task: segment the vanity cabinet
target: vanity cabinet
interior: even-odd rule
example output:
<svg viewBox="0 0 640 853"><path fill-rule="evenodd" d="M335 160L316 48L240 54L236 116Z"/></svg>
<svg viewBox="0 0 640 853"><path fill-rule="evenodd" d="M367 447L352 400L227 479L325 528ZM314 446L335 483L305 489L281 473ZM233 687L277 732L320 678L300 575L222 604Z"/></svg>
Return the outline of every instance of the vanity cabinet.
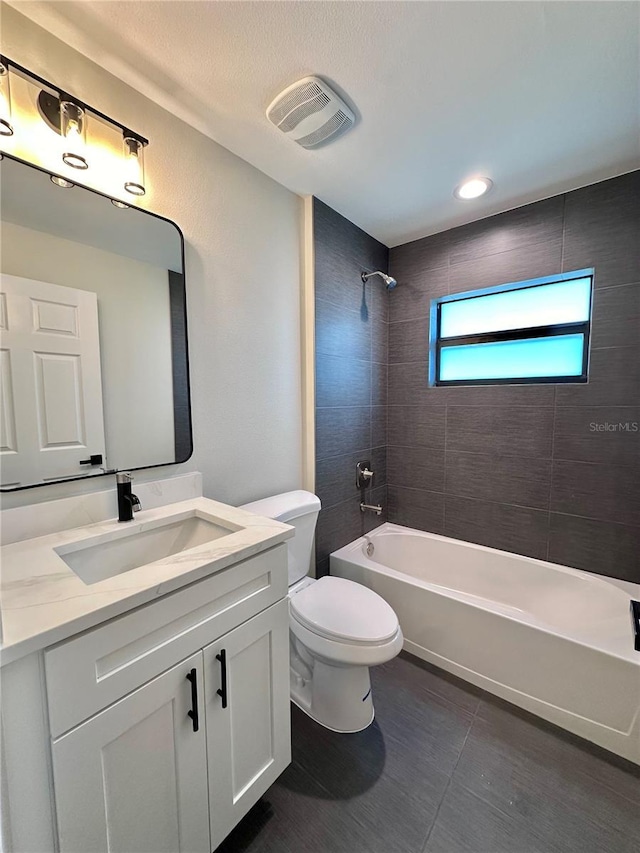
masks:
<svg viewBox="0 0 640 853"><path fill-rule="evenodd" d="M211 847L215 849L249 809L277 778L290 762L289 658L288 600L283 600L204 649L205 708L209 783Z"/></svg>
<svg viewBox="0 0 640 853"><path fill-rule="evenodd" d="M87 851L133 851L137 853L175 853L179 851L207 851L209 844L206 744L204 725L195 733L188 713L191 708L191 693L187 675L194 668L200 685L203 678L202 653L198 653L150 682L54 742L52 752L60 853L83 853ZM198 698L200 716L205 720L201 693Z"/></svg>
<svg viewBox="0 0 640 853"><path fill-rule="evenodd" d="M291 761L290 732L287 574L286 545L281 545L45 651L43 658L46 678L52 772L59 853L210 853L214 850Z"/></svg>

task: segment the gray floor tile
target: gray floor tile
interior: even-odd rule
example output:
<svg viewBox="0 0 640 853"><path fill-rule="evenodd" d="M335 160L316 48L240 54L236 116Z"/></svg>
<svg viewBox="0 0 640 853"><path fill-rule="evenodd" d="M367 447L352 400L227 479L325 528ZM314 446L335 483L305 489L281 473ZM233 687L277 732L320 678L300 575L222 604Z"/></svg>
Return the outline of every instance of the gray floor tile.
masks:
<svg viewBox="0 0 640 853"><path fill-rule="evenodd" d="M377 720L364 732L348 735L341 735L325 730L295 708L293 716L294 742L294 757L336 800L342 803L346 812L370 831L368 851L397 851L401 853L420 853L448 782L448 775L431 766L426 773L423 766L407 749L406 743L397 741L389 735L387 723Z"/></svg>
<svg viewBox="0 0 640 853"><path fill-rule="evenodd" d="M452 784L445 797L434 826L424 849L424 853L551 853L551 848L544 846L531 836L530 830L525 823L513 818L490 805L460 785Z"/></svg>
<svg viewBox="0 0 640 853"><path fill-rule="evenodd" d="M616 790L602 783L596 776L594 765L599 762L586 748L572 743L556 732L504 708L482 702L454 774L454 783L464 787L513 820L519 831L525 828L534 848L563 853L583 853L610 850L622 853L637 851L640 845L640 815L635 788L640 780L620 770L617 777L610 769L605 777L616 783ZM636 796L635 803L622 793Z"/></svg>
<svg viewBox="0 0 640 853"><path fill-rule="evenodd" d="M367 853L370 849L370 840L368 831L349 815L341 802L335 799L294 762L269 790L264 799L265 803L245 818L218 849L216 853Z"/></svg>
<svg viewBox="0 0 640 853"><path fill-rule="evenodd" d="M293 707L293 763L216 852L220 853L528 853L636 853L640 847L640 769L618 759L415 658L405 654L372 670L376 721L364 732L344 736L328 731Z"/></svg>

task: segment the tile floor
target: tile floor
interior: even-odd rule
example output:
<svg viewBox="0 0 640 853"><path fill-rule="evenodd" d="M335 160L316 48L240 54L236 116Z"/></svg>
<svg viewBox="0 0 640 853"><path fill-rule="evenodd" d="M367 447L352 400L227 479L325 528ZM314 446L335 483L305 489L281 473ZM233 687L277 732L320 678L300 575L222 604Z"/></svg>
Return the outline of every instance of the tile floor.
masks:
<svg viewBox="0 0 640 853"><path fill-rule="evenodd" d="M342 736L321 728L293 706L292 710L293 763L228 838L216 853L527 853L640 853L640 768L617 759L410 656L404 655L372 671L376 720L364 733Z"/></svg>

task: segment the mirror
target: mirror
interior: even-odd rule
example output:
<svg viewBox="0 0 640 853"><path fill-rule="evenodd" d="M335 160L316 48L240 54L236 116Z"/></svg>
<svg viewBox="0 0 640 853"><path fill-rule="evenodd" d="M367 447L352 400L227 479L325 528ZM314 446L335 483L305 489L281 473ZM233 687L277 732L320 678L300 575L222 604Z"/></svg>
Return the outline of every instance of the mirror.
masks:
<svg viewBox="0 0 640 853"><path fill-rule="evenodd" d="M0 490L12 490L113 472L183 462L192 454L192 441L188 365L183 237L175 223L135 207L117 208L107 196L80 186L64 187L55 184L47 172L5 155L0 164L1 197L0 295Z"/></svg>

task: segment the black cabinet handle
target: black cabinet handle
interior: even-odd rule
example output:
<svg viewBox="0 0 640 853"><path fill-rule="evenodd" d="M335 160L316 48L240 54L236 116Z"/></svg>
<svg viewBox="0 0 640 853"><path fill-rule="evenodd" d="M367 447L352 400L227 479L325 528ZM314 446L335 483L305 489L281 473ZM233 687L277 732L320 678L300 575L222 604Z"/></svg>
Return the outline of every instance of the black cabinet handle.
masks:
<svg viewBox="0 0 640 853"><path fill-rule="evenodd" d="M634 634L634 647L636 651L640 651L640 601L631 600L631 609L632 623Z"/></svg>
<svg viewBox="0 0 640 853"><path fill-rule="evenodd" d="M226 650L222 649L219 654L216 655L216 659L221 663L221 688L217 690L217 694L221 696L222 700L222 708L226 709L228 704L227 685L227 675L226 654Z"/></svg>
<svg viewBox="0 0 640 853"><path fill-rule="evenodd" d="M191 682L191 695L192 709L188 711L188 716L193 720L193 731L196 732L199 730L198 703L197 680L197 672L194 667L187 675L186 678Z"/></svg>

